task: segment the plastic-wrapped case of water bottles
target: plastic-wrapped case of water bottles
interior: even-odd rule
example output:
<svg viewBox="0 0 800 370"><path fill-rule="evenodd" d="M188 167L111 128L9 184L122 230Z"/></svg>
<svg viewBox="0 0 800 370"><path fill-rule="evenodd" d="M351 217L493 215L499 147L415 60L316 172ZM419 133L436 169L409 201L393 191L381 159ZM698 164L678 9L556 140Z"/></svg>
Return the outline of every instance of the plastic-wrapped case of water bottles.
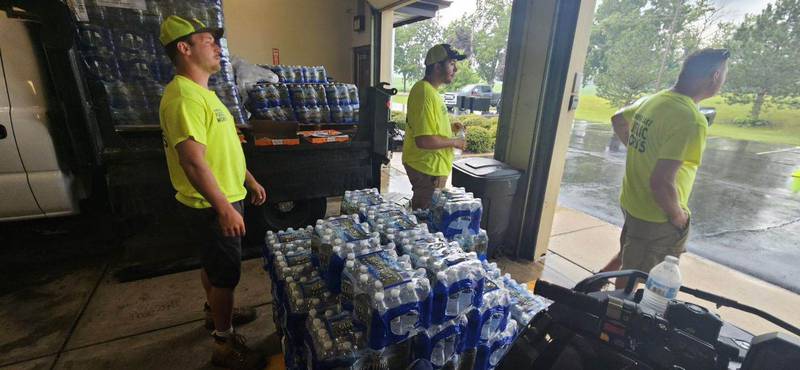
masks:
<svg viewBox="0 0 800 370"><path fill-rule="evenodd" d="M467 333L468 321L465 316L459 316L447 322L437 325L432 325L428 328L420 333L415 340L415 355L419 358L425 359L429 361L434 369L440 369L444 368L453 369L457 369L462 368L460 361L460 356L467 348L466 335Z"/></svg>
<svg viewBox="0 0 800 370"><path fill-rule="evenodd" d="M396 204L385 203L383 204L360 208L359 213L360 217L364 217L373 229L379 233L384 244L389 243L397 243L394 241L429 233L427 225L418 223L416 217L401 206Z"/></svg>
<svg viewBox="0 0 800 370"><path fill-rule="evenodd" d="M470 228L462 229L462 234L456 234L451 238L457 242L464 251L471 252L475 252L480 260L486 260L488 247L488 235L486 230L480 229L477 234L472 234Z"/></svg>
<svg viewBox="0 0 800 370"><path fill-rule="evenodd" d="M471 309L482 306L482 293L485 280L481 263L473 252L456 251L451 253L438 255L434 254L419 259L420 262L426 264L426 269L434 278L434 287L433 302L431 306L431 323L441 323L467 313ZM440 251L448 251L447 248Z"/></svg>
<svg viewBox="0 0 800 370"><path fill-rule="evenodd" d="M342 202L342 216L320 220L312 227L267 233L263 264L271 279L277 330L283 337L286 368L326 369L372 367L389 368L404 367L415 359L426 359L435 369L448 368L489 370L494 368L514 341L518 331L550 303L533 294L499 270L496 264L483 261L477 256L487 238L480 229L462 228L448 240L444 232L432 232L405 207L389 202L375 189L347 191ZM438 193L443 217L481 217L472 214L457 216L456 212L443 211L455 204L480 205L480 201L459 188Z"/></svg>
<svg viewBox="0 0 800 370"><path fill-rule="evenodd" d="M534 294L523 285L515 281L509 274L505 274L502 280L510 296L510 313L512 318L518 323L520 327L526 327L536 314L549 306L553 302L545 298Z"/></svg>
<svg viewBox="0 0 800 370"><path fill-rule="evenodd" d="M476 235L480 233L480 225L483 207L480 199L474 197L472 193L468 192L463 188L450 188L448 189L435 189L433 196L431 210L431 215L432 229L441 232L449 239L459 234L469 234Z"/></svg>
<svg viewBox="0 0 800 370"><path fill-rule="evenodd" d="M271 267L275 253L282 252L288 247L311 247L311 243L314 232L314 228L310 226L296 230L292 228L278 232L268 231L266 235L264 249L263 247L264 266L266 271L273 271Z"/></svg>
<svg viewBox="0 0 800 370"><path fill-rule="evenodd" d="M356 257L349 254L342 280L342 297L344 301L351 299L356 321L366 327L368 347L377 350L408 339L417 334L419 330L427 327L431 287L424 270L414 270L406 256L399 258L394 250L379 250Z"/></svg>
<svg viewBox="0 0 800 370"><path fill-rule="evenodd" d="M378 189L372 188L363 190L345 191L344 197L343 197L340 210L342 214L359 214L361 222L366 222L366 214L362 215L359 211L364 207L365 212L368 207L385 203L384 199L379 192Z"/></svg>
<svg viewBox="0 0 800 370"><path fill-rule="evenodd" d="M221 0L191 0L185 1L163 0L151 0L128 2L102 2L89 0L85 2L86 13L78 17L78 47L80 58L89 81L93 97L100 117L112 120L115 125L149 124L157 125L160 100L165 86L174 76L173 66L158 39L161 24L169 15L177 15L187 19L197 19L209 27L224 27ZM237 89L226 41L223 37L220 41L221 49L221 71L211 76L209 84L228 108L237 123L244 123L245 119Z"/></svg>
<svg viewBox="0 0 800 370"><path fill-rule="evenodd" d="M359 122L360 108L359 96L357 87L353 84L329 83L324 67L286 66L264 66L277 74L280 79L280 83L262 83L256 84L247 92L248 98L247 108L253 114L255 118L270 121L295 121L303 123L327 123L354 124Z"/></svg>
<svg viewBox="0 0 800 370"><path fill-rule="evenodd" d="M315 229L315 233L311 243L315 254L315 260L320 272L328 282L330 290L338 294L341 287L341 276L345 261L349 255L359 255L371 250L383 248L380 242L380 235L376 232L371 232L368 223L359 223L358 215L345 215L337 217L333 217L325 220L318 220ZM385 246L390 249L395 246Z"/></svg>
<svg viewBox="0 0 800 370"><path fill-rule="evenodd" d="M473 370L490 370L495 369L503 357L511 347L521 328L518 326L517 322L512 320L508 323L503 331L491 337L477 346L477 352Z"/></svg>
<svg viewBox="0 0 800 370"><path fill-rule="evenodd" d="M343 310L340 304L326 308L310 310L305 325L305 351L307 355L306 365L312 369L329 369L348 368L357 360L360 352L366 348L366 337L362 329L354 324L354 319L351 312Z"/></svg>
<svg viewBox="0 0 800 370"><path fill-rule="evenodd" d="M506 329L509 319L511 301L510 295L503 282L503 276L495 263L491 263L483 262L482 265L485 273L482 300L481 305L470 310L467 314L469 325L467 340L468 345L472 347L485 343Z"/></svg>

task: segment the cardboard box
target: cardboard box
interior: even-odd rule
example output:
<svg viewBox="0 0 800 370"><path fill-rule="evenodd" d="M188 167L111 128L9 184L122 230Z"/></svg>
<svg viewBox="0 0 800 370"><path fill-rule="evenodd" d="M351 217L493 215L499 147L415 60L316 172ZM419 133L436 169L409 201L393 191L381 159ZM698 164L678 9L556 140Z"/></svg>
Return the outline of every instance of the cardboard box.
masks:
<svg viewBox="0 0 800 370"><path fill-rule="evenodd" d="M301 131L297 133L305 140L313 144L321 144L335 142L346 142L350 140L350 136L339 131L333 130L315 130L311 131Z"/></svg>
<svg viewBox="0 0 800 370"><path fill-rule="evenodd" d="M253 120L249 122L251 131L254 138L254 142L256 146L277 146L300 145L300 140L296 132L298 127L296 122L280 122L260 120Z"/></svg>

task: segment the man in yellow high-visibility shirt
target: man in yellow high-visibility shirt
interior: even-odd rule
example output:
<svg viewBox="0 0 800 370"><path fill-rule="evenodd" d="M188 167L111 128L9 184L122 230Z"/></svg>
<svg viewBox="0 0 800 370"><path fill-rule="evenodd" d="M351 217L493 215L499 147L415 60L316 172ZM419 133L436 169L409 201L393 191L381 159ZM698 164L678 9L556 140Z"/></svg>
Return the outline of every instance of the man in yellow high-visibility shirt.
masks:
<svg viewBox="0 0 800 370"><path fill-rule="evenodd" d="M626 168L620 199L625 218L620 240L621 252L602 271L622 269L634 269L646 272L659 263L668 255L677 256L685 252L685 243L688 237L690 214L688 202L705 147L707 120L698 108L698 103L717 94L726 80L728 51L723 49L702 49L688 56L684 62L677 82L673 88L643 98L631 105L622 109L611 118L614 132L627 147Z"/></svg>
<svg viewBox="0 0 800 370"><path fill-rule="evenodd" d="M165 88L159 112L169 174L179 202L184 223L199 237L202 264L201 281L206 293L206 328L211 329L215 344L212 360L214 365L238 369L259 367L262 359L246 347L242 336L234 332L233 324L242 324L256 319L254 309L234 309L234 290L240 280L241 270L241 237L246 232L243 217L243 201L249 189L253 205L262 205L266 199L266 191L246 169L244 155L233 117L214 91L208 88L209 77L220 70L221 51L219 41L223 31L207 27L195 19L189 20L170 15L162 24L160 40L175 67L176 76Z"/></svg>
<svg viewBox="0 0 800 370"><path fill-rule="evenodd" d="M437 44L428 51L425 61L425 78L413 85L408 98L407 126L403 148L403 163L412 186L412 208L417 209L429 209L434 189L444 187L450 174L454 157L453 148L465 149L465 139L454 138L446 107L437 89L442 85L451 83L457 70L456 62L467 58L447 44Z"/></svg>

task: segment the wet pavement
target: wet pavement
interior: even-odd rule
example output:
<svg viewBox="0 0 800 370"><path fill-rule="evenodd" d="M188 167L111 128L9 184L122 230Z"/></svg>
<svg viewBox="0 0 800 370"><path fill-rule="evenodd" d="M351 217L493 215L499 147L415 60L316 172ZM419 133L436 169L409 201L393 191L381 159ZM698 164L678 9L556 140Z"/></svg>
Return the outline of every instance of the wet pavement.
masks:
<svg viewBox="0 0 800 370"><path fill-rule="evenodd" d="M800 266L797 262L800 257L800 193L791 192L791 174L800 167L800 147L709 137L702 164L698 174L689 205L693 213L688 249L699 255L796 292L800 292ZM609 147L612 131L609 125L576 122L573 129L558 205L578 210L616 225L621 225L623 221L618 201L625 164L625 148L621 145L619 151Z"/></svg>

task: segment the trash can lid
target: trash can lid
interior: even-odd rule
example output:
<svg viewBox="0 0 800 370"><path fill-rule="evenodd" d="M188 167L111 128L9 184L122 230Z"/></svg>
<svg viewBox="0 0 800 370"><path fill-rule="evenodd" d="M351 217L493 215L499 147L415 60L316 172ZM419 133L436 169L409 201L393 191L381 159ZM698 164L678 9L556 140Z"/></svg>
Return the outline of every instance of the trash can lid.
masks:
<svg viewBox="0 0 800 370"><path fill-rule="evenodd" d="M453 167L473 177L493 179L501 179L520 176L521 172L512 168L505 163L492 158L472 157L471 157L458 160L453 163Z"/></svg>

